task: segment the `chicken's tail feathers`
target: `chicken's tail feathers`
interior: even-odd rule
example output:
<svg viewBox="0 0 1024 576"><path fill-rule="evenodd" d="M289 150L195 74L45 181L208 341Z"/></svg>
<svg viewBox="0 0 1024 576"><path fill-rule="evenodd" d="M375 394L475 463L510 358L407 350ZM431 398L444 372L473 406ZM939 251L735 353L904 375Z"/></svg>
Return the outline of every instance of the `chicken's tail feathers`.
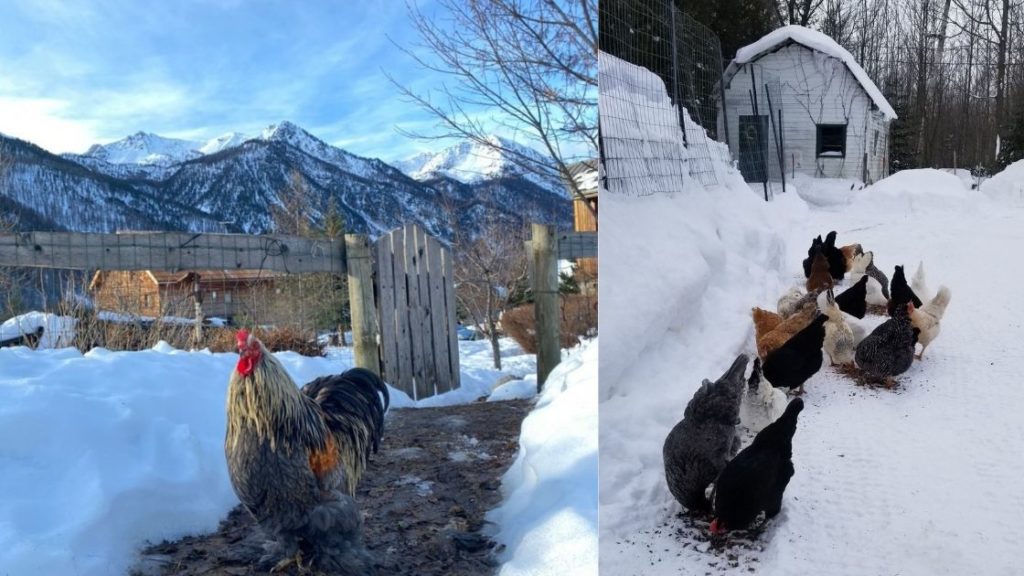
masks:
<svg viewBox="0 0 1024 576"><path fill-rule="evenodd" d="M302 392L314 399L320 406L323 411L329 427L334 434L350 438L358 444L365 444L365 457L377 452L383 433L385 415L390 404L390 399L387 387L381 379L371 371L361 368L353 368L341 374L317 378L304 386Z"/></svg>
<svg viewBox="0 0 1024 576"><path fill-rule="evenodd" d="M944 285L941 285L936 294L925 306L928 310L930 312L934 314L936 313L940 316L943 314L951 298L951 290Z"/></svg>

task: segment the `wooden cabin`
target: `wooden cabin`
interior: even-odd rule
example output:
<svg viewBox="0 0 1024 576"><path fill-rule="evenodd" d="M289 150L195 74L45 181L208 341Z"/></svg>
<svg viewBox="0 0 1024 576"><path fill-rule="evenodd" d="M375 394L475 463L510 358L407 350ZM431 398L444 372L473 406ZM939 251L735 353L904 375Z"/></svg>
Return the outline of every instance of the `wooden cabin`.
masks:
<svg viewBox="0 0 1024 576"><path fill-rule="evenodd" d="M93 277L88 287L97 310L149 317L173 316L190 318L195 316L195 297L199 296L204 317L219 317L231 320L240 315L253 316L253 306L261 308L261 316L265 316L266 307L260 304L275 295L274 282L285 275L279 272L252 270L213 270L166 272L145 270L141 271L98 271ZM261 318L261 322L274 323L276 318Z"/></svg>
<svg viewBox="0 0 1024 576"><path fill-rule="evenodd" d="M723 74L724 112L719 102L718 127L719 139L726 139L746 182L762 182L780 177L782 163L787 179L795 172L821 178L851 178L869 183L888 176L889 136L890 123L898 117L878 88L850 53L825 34L799 26L786 26L772 32L750 45L740 49Z"/></svg>
<svg viewBox="0 0 1024 576"><path fill-rule="evenodd" d="M598 206L598 169L596 160L577 162L569 167L569 173L585 198L574 197L573 201L574 223L574 231L581 232L598 232L597 210ZM584 275L584 280L590 280L597 277L597 258L583 258L578 261L578 272Z"/></svg>

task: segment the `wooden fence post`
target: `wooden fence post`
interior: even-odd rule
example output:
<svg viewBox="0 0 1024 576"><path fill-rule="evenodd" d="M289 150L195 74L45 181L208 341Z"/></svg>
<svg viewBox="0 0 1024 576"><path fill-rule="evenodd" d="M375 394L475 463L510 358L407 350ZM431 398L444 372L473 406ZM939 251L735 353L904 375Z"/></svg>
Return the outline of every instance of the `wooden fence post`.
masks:
<svg viewBox="0 0 1024 576"><path fill-rule="evenodd" d="M194 307L194 313L195 321L193 333L194 345L195 350L201 348L203 337L203 321L204 315L202 305L200 278L197 273L194 277L193 291Z"/></svg>
<svg viewBox="0 0 1024 576"><path fill-rule="evenodd" d="M542 390L547 377L555 366L560 363L560 324L561 319L557 257L558 251L558 240L553 227L541 224L532 224L531 252L538 356L537 363L538 393Z"/></svg>
<svg viewBox="0 0 1024 576"><path fill-rule="evenodd" d="M378 346L378 329L373 287L373 271L369 238L365 235L346 234L345 241L349 294L353 335L354 357L356 366L367 369L378 375L381 374Z"/></svg>

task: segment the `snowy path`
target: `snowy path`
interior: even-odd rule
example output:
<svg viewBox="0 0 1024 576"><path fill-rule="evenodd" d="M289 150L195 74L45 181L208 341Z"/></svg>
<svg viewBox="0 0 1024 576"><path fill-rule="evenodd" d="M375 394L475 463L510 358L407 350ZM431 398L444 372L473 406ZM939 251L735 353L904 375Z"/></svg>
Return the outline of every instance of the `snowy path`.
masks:
<svg viewBox="0 0 1024 576"><path fill-rule="evenodd" d="M736 352L753 350L750 321L739 321L752 305L774 308L780 281L747 264L744 256L730 252L724 275L713 279L698 315L645 347L628 378L652 383L644 399L634 392L602 399L601 572L620 574L686 574L725 573L861 575L1020 574L1024 536L1024 465L1019 457L1024 451L1024 385L1020 382L1024 316L1017 306L1022 273L1014 249L1024 243L1024 207L990 203L979 197L964 199L951 180L930 178L917 190L893 192L834 211L811 209L807 215L775 228L786 240L781 284L800 282L799 269L811 237L835 229L840 243L859 242L875 252L877 265L890 277L895 264L904 264L909 277L923 258L932 292L945 283L954 293L939 335L924 359L899 378L898 391L865 389L826 367L809 381L794 447L795 475L787 491L782 512L759 538L754 551L738 548L715 551L676 514L681 509L668 494L661 467L661 442L702 377L717 378ZM645 418L646 430L635 423Z"/></svg>

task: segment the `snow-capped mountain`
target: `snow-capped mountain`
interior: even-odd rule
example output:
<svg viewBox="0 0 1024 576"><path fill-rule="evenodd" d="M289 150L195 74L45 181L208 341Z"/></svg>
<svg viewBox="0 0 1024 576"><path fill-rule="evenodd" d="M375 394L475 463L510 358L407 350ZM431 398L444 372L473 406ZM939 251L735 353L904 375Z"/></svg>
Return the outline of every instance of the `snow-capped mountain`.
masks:
<svg viewBox="0 0 1024 576"><path fill-rule="evenodd" d="M91 148L87 154L55 156L29 143L0 135L0 144L8 144L16 159L0 207L13 203L19 213L32 217L32 227L86 231L107 231L129 229L228 230L255 233L272 231L271 207L281 203L280 194L287 189L294 173L300 174L310 189L311 219L318 224L331 200L344 215L350 231L377 235L414 220L442 239L451 238L453 224L478 231L483 214L497 214L500 219L512 222L537 221L569 226L572 208L563 195L507 170L495 170L496 178L460 182L441 175L420 182L381 160L360 157L326 143L290 122L280 122L251 137L233 132L206 142L186 141L140 133L114 143Z"/></svg>
<svg viewBox="0 0 1024 576"><path fill-rule="evenodd" d="M197 149L201 144L193 141L161 137L157 135L140 131L123 139L104 145L97 144L92 146L83 156L113 164L135 164L164 166L184 161L202 155Z"/></svg>
<svg viewBox="0 0 1024 576"><path fill-rule="evenodd" d="M529 159L530 164L541 166L551 165L551 161L536 150L493 134L487 138L489 145L471 141L464 141L437 152L424 152L393 164L414 179L426 181L442 175L467 184L473 184L505 177L521 177L555 193L564 194L564 187L555 174L538 174L524 167L523 155Z"/></svg>

